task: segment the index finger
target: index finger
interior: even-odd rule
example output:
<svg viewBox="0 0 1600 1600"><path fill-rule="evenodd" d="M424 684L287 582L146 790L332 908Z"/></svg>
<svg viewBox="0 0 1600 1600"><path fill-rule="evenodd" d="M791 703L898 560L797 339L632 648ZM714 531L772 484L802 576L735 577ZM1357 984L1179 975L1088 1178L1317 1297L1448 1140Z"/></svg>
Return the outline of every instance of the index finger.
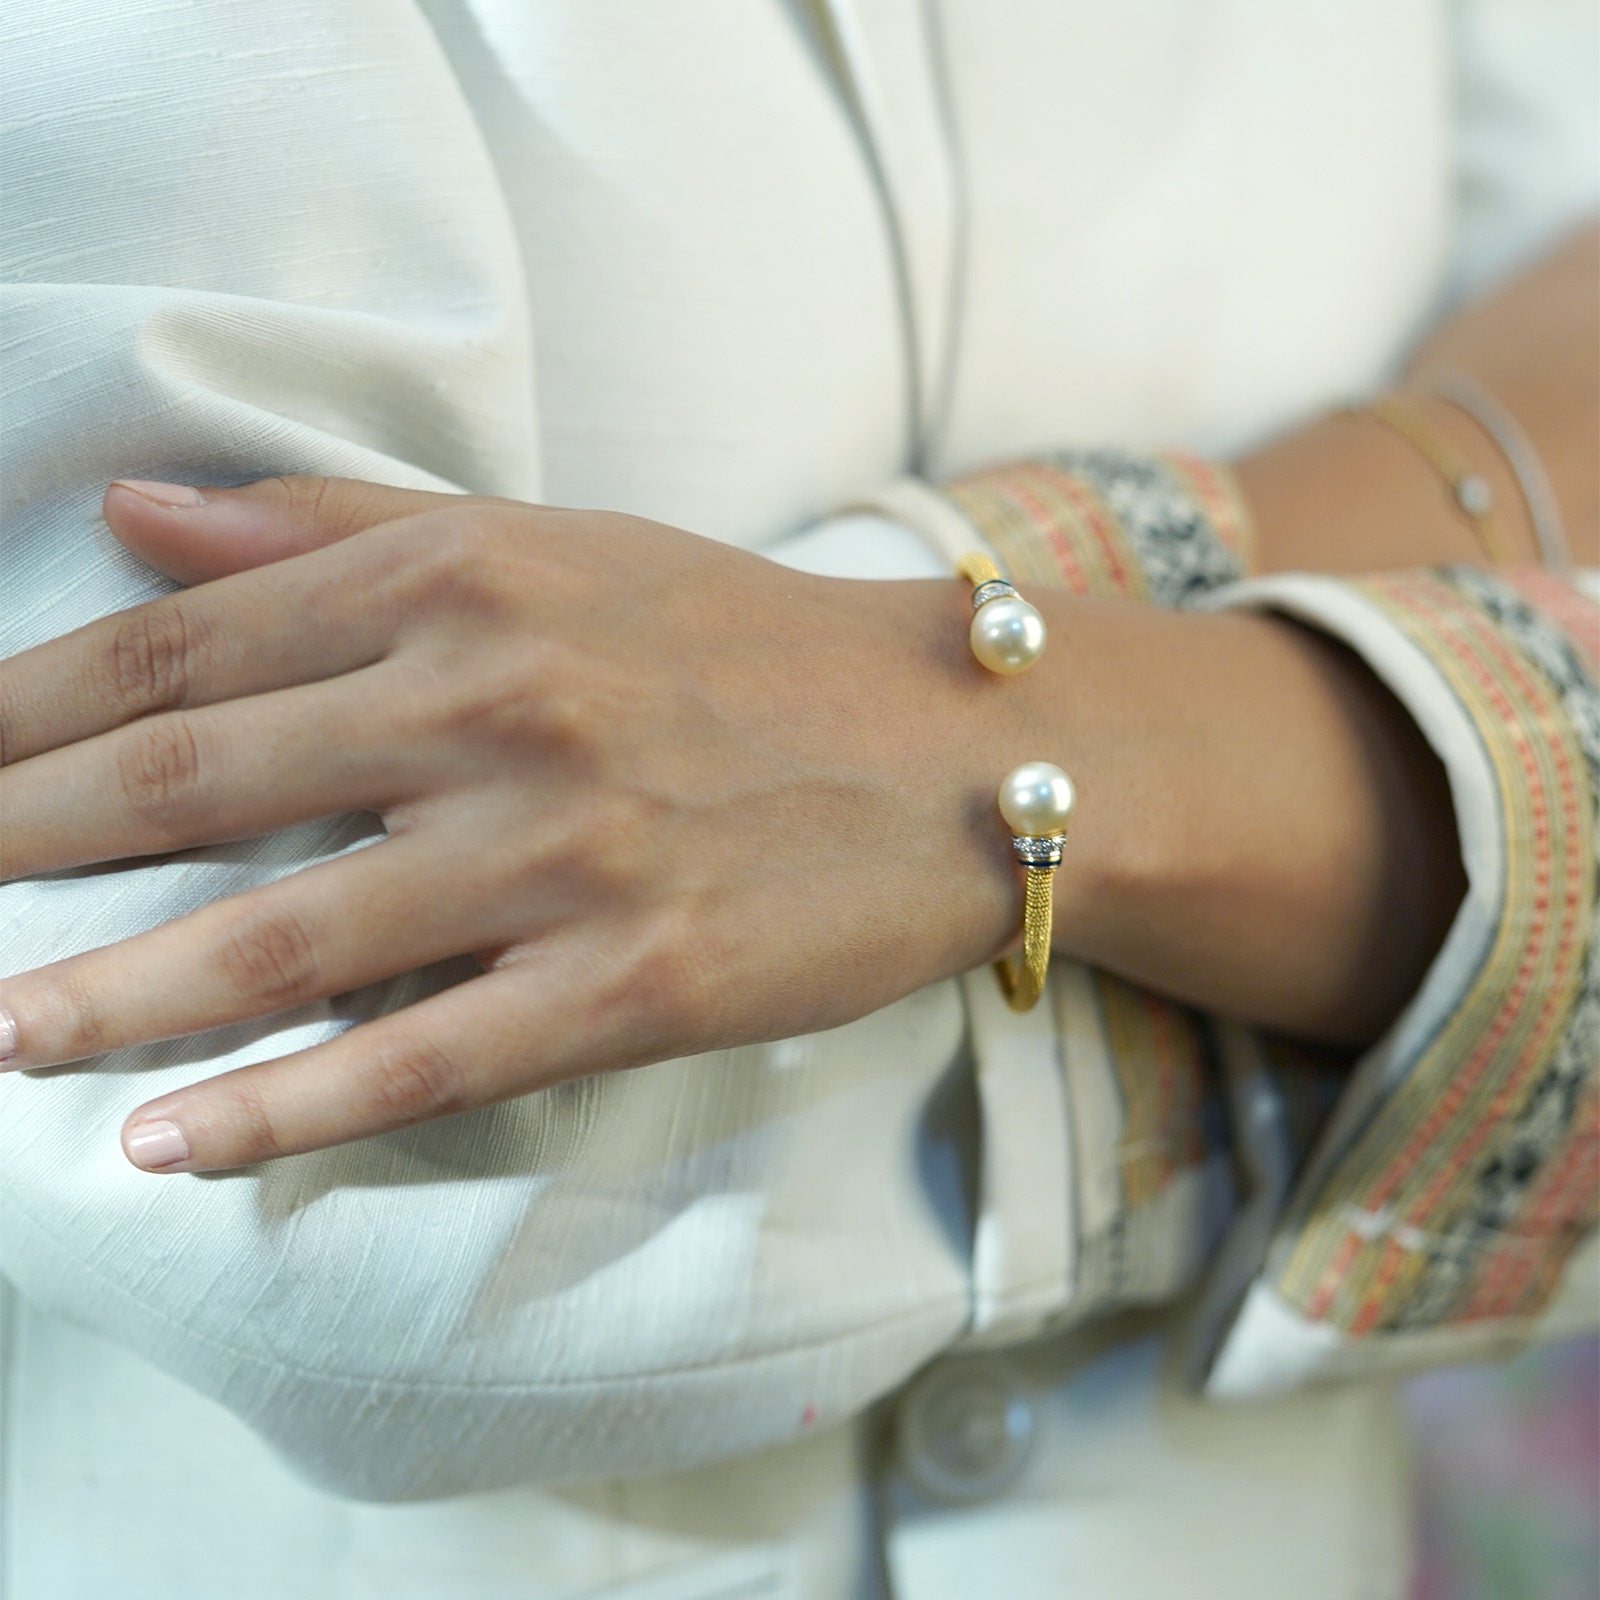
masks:
<svg viewBox="0 0 1600 1600"><path fill-rule="evenodd" d="M383 657L394 622L367 574L373 561L372 550L356 539L222 579L111 615L0 662L0 765L9 765L160 712L211 704L357 670Z"/></svg>

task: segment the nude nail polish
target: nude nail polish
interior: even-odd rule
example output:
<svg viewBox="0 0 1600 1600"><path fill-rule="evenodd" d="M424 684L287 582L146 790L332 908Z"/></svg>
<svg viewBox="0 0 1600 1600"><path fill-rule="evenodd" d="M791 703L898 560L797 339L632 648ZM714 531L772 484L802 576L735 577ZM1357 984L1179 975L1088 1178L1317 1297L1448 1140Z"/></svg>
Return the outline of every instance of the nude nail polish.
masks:
<svg viewBox="0 0 1600 1600"><path fill-rule="evenodd" d="M0 1009L0 1069L4 1068L17 1054L18 1031L15 1020L8 1010Z"/></svg>
<svg viewBox="0 0 1600 1600"><path fill-rule="evenodd" d="M143 480L115 480L110 487L123 489L164 508L191 508L205 504L204 497L196 487Z"/></svg>
<svg viewBox="0 0 1600 1600"><path fill-rule="evenodd" d="M168 1120L156 1120L132 1126L124 1135L123 1144L125 1152L133 1164L147 1171L169 1171L190 1159L190 1149L185 1135L178 1125Z"/></svg>

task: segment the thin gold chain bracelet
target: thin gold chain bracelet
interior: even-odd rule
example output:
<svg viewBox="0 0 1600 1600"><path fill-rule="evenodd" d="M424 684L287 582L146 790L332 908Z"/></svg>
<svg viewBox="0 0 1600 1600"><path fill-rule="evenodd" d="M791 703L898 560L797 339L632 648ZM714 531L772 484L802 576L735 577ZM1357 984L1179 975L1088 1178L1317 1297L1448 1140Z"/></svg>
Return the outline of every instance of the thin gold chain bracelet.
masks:
<svg viewBox="0 0 1600 1600"><path fill-rule="evenodd" d="M997 796L1001 815L1012 832L1012 849L1025 874L1021 956L1004 958L994 964L1001 990L1013 1011L1030 1011L1043 993L1051 951L1054 874L1062 859L1065 825L1075 800L1073 785L1064 770L1047 762L1031 761L1009 773ZM1042 615L1019 595L986 555L974 553L963 557L957 570L973 587L969 642L977 662L996 674L1013 675L1026 670L1037 660L1047 639Z"/></svg>
<svg viewBox="0 0 1600 1600"><path fill-rule="evenodd" d="M1476 540L1492 563L1506 564L1510 555L1497 512L1493 491L1488 481L1439 429L1429 423L1421 409L1398 395L1384 395L1360 405L1345 408L1346 415L1371 418L1408 442L1445 482L1453 503L1469 524Z"/></svg>

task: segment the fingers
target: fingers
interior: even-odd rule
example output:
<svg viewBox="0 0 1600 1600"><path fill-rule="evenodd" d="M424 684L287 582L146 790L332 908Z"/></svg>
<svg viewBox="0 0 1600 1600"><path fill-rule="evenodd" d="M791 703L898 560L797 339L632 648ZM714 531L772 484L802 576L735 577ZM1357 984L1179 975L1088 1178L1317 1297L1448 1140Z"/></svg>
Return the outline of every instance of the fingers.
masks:
<svg viewBox="0 0 1600 1600"><path fill-rule="evenodd" d="M463 852L441 858L437 844L407 834L207 907L139 936L20 975L0 985L0 1005L10 1019L11 1053L4 1071L68 1062L154 1039L175 1037L270 1014L371 983L472 949L484 936L484 908L461 890L472 869ZM508 937L507 930L489 927L489 937Z"/></svg>
<svg viewBox="0 0 1600 1600"><path fill-rule="evenodd" d="M385 736L384 725L363 711L394 696L381 666L331 680L201 709L151 717L0 770L0 812L6 820L0 847L0 882L97 862L155 854L252 837L292 824L354 810L386 810L404 797L418 758L413 748Z"/></svg>
<svg viewBox="0 0 1600 1600"><path fill-rule="evenodd" d="M8 765L155 713L219 702L356 670L382 657L395 625L373 576L371 555L352 543L225 579L105 618L0 663L0 764Z"/></svg>
<svg viewBox="0 0 1600 1600"><path fill-rule="evenodd" d="M117 539L151 565L186 584L204 582L321 548L381 523L422 512L468 503L468 497L397 489L362 481L313 477L274 477L233 488L194 487L124 479L110 485L103 503L103 516Z"/></svg>
<svg viewBox="0 0 1600 1600"><path fill-rule="evenodd" d="M304 1052L227 1073L149 1103L132 1114L124 1128L123 1146L131 1162L148 1170L170 1172L231 1168L322 1148L486 1105L618 1062L620 1009L594 1004L583 978L587 964L565 955L499 969Z"/></svg>

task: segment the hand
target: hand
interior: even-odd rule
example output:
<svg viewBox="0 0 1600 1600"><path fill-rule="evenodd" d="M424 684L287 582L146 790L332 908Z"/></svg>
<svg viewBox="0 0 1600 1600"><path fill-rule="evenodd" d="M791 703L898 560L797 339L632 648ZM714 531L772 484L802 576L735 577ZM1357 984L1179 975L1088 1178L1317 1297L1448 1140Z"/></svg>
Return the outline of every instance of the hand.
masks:
<svg viewBox="0 0 1600 1600"><path fill-rule="evenodd" d="M216 843L351 809L379 812L389 836L373 847L202 909L138 937L6 980L0 998L15 1033L11 1068L57 1063L264 1015L462 953L479 953L484 975L299 1054L226 1073L141 1106L126 1123L123 1146L137 1164L164 1171L220 1169L318 1148L494 1102L579 1075L837 1025L996 954L1017 929L1019 890L992 798L1006 758L987 719L997 689L966 655L966 597L959 583L861 583L802 576L753 555L634 517L395 491L353 482L287 479L204 493L203 504L165 506L119 486L105 497L106 522L134 550L197 588L101 621L8 661L0 672L5 878Z"/></svg>

